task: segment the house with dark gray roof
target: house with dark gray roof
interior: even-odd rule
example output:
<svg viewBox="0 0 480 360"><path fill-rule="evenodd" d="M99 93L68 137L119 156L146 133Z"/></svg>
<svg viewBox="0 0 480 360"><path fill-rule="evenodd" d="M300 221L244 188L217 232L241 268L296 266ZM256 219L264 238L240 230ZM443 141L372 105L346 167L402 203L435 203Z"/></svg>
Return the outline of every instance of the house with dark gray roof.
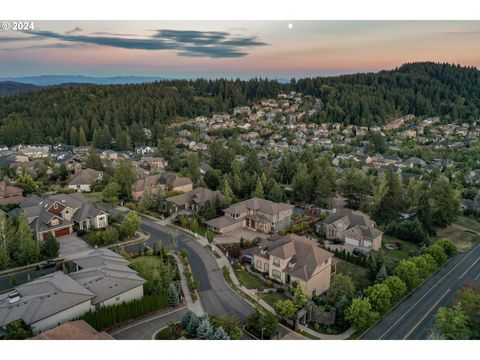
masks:
<svg viewBox="0 0 480 360"><path fill-rule="evenodd" d="M350 252L357 249L367 252L374 250L379 250L381 247L383 232L378 229L375 222L367 215L361 212L348 209L338 209L324 220L316 224L318 232L323 226L325 230L326 239L335 240L341 240L345 249Z"/></svg>
<svg viewBox="0 0 480 360"><path fill-rule="evenodd" d="M286 285L290 285L296 283L300 285L308 296L320 295L329 289L331 276L335 273L335 264L332 253L321 248L313 241L305 237L294 234L290 234L284 237L274 236L262 242L256 250L252 253L253 257L253 266L259 271L265 273L272 279Z"/></svg>
<svg viewBox="0 0 480 360"><path fill-rule="evenodd" d="M47 330L66 322L79 317L90 310L98 309L99 307L123 303L142 298L144 279L138 276L137 272L129 267L129 262L121 256L106 248L87 251L72 261L69 267L75 270L67 275L60 271L47 275L28 283L15 287L14 291L7 294L0 295L0 333L9 324L19 320L32 327L35 333Z"/></svg>
<svg viewBox="0 0 480 360"><path fill-rule="evenodd" d="M24 199L20 205L20 209L15 209L13 213L25 213L28 219L29 223L39 240L45 240L49 233L56 237L66 236L71 234L76 230L87 230L91 228L98 229L104 228L108 226L108 214L87 201L83 194L79 193L73 194L58 194L43 198L35 196L30 196Z"/></svg>

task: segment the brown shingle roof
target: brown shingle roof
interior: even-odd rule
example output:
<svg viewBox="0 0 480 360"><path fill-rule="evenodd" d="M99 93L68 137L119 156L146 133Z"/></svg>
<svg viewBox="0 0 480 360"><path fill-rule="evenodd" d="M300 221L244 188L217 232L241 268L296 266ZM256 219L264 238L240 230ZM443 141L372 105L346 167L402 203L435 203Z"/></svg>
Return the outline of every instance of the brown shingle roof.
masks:
<svg viewBox="0 0 480 360"><path fill-rule="evenodd" d="M78 320L66 323L44 332L37 335L30 339L35 340L114 340L112 336L105 332L97 332L96 330L83 320Z"/></svg>

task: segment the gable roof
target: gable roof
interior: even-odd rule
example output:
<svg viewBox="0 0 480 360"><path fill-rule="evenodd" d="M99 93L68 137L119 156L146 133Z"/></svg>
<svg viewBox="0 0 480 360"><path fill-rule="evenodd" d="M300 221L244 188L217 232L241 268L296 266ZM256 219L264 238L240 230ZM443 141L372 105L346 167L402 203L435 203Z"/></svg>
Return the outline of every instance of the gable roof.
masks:
<svg viewBox="0 0 480 360"><path fill-rule="evenodd" d="M72 179L69 184L70 185L90 185L97 181L102 175L102 172L92 169L86 169L78 172Z"/></svg>
<svg viewBox="0 0 480 360"><path fill-rule="evenodd" d="M307 281L314 275L317 268L325 263L334 256L332 253L321 248L314 242L305 237L294 234L290 234L277 240L264 242L263 245L254 252L255 255L261 255L262 250L266 251L267 255L279 258L285 260L289 260L288 264L284 271L289 274L302 280Z"/></svg>
<svg viewBox="0 0 480 360"><path fill-rule="evenodd" d="M248 210L258 210L263 213L274 215L286 210L294 209L294 206L286 203L277 203L269 200L258 198L252 198L245 201L238 203L232 205L224 210L224 212L229 213L239 213L244 212Z"/></svg>
<svg viewBox="0 0 480 360"><path fill-rule="evenodd" d="M167 198L167 200L173 203L178 206L183 205L187 203L193 202L202 206L208 201L213 202L218 198L223 197L219 191L213 191L207 188L202 187L198 187L186 193Z"/></svg>

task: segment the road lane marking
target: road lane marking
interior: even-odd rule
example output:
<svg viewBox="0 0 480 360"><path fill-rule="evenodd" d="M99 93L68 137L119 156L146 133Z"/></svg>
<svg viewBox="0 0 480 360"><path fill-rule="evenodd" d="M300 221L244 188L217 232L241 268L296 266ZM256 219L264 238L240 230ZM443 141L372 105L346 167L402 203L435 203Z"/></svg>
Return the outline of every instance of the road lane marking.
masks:
<svg viewBox="0 0 480 360"><path fill-rule="evenodd" d="M451 269L436 283L418 300L393 324L377 339L380 340L394 327L421 301L431 292L438 284L454 270L468 258L474 251L479 245L477 245L467 254Z"/></svg>
<svg viewBox="0 0 480 360"><path fill-rule="evenodd" d="M480 258L479 258L463 273L458 279L464 278L463 277L480 261Z"/></svg>
<svg viewBox="0 0 480 360"><path fill-rule="evenodd" d="M474 279L475 282L480 276L480 271L478 275L477 273L477 275Z"/></svg>
<svg viewBox="0 0 480 360"><path fill-rule="evenodd" d="M445 297L450 291L451 290L450 288L445 291L445 292L435 303L414 326L402 339L403 340L407 339L413 332L425 319L434 309Z"/></svg>

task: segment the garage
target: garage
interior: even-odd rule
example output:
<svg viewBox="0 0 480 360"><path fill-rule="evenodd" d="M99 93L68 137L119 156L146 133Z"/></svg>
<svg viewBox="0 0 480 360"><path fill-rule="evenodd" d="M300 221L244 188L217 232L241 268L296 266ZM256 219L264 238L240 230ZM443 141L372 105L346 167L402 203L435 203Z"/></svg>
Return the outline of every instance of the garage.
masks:
<svg viewBox="0 0 480 360"><path fill-rule="evenodd" d="M59 229L60 230L55 230L54 235L56 238L59 237L63 236L70 235L70 229L68 226L67 228Z"/></svg>

